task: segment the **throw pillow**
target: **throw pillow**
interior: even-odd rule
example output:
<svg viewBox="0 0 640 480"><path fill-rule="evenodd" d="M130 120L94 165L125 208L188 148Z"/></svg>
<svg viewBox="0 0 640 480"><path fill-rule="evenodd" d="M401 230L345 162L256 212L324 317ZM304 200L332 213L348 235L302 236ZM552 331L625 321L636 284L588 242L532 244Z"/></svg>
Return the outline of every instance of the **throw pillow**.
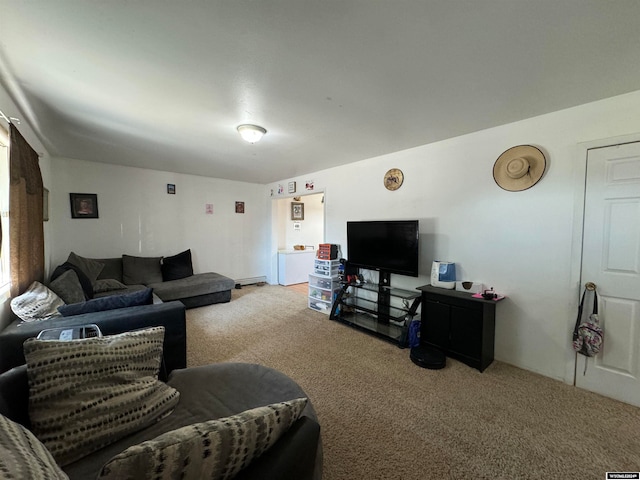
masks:
<svg viewBox="0 0 640 480"><path fill-rule="evenodd" d="M67 475L62 471L46 448L27 428L0 415L0 477L4 479L68 479Z"/></svg>
<svg viewBox="0 0 640 480"><path fill-rule="evenodd" d="M231 479L243 468L273 445L290 427L300 416L307 402L305 397L249 410L233 416L186 426L161 435L152 440L130 447L107 462L98 477L104 479L122 479L126 478L147 479L199 478L216 479Z"/></svg>
<svg viewBox="0 0 640 480"><path fill-rule="evenodd" d="M67 271L70 270L74 270L82 287L84 294L85 299L90 299L94 297L94 292L91 281L81 269L75 265L69 262L66 262L56 267L51 276L50 282L52 282Z"/></svg>
<svg viewBox="0 0 640 480"><path fill-rule="evenodd" d="M128 288L124 284L115 279L107 278L103 279L97 279L93 287L95 293L101 293L118 290L124 289Z"/></svg>
<svg viewBox="0 0 640 480"><path fill-rule="evenodd" d="M72 251L66 261L75 265L81 269L93 284L104 267L104 264L93 259L81 257L73 252Z"/></svg>
<svg viewBox="0 0 640 480"><path fill-rule="evenodd" d="M119 295L112 295L93 299L85 302L68 305L63 305L58 308L59 313L66 317L75 315L116 309L142 305L149 305L153 303L153 289L147 287L146 289L125 294Z"/></svg>
<svg viewBox="0 0 640 480"><path fill-rule="evenodd" d="M46 447L61 466L71 463L133 432L145 428L173 410L179 399L178 391L157 380L163 348L164 326L114 335L70 341L28 339L23 343L29 383L29 414L33 432Z"/></svg>
<svg viewBox="0 0 640 480"><path fill-rule="evenodd" d="M39 282L33 282L27 290L22 294L12 299L10 303L11 308L14 314L19 317L22 321L29 322L44 320L60 315L57 310L60 306L64 305L64 301L57 296L54 292Z"/></svg>
<svg viewBox="0 0 640 480"><path fill-rule="evenodd" d="M49 284L49 288L54 292L67 304L72 304L86 301L85 300L85 294L78 277L75 271L70 269L66 271L61 275L59 276Z"/></svg>
<svg viewBox="0 0 640 480"><path fill-rule="evenodd" d="M192 258L190 249L185 251L171 257L167 257L163 258L161 268L163 281L170 281L188 277L193 275Z"/></svg>
<svg viewBox="0 0 640 480"><path fill-rule="evenodd" d="M158 283L163 281L160 262L163 257L139 257L124 255L122 256L123 266L123 282L128 285L136 285L141 284L146 285L154 283Z"/></svg>

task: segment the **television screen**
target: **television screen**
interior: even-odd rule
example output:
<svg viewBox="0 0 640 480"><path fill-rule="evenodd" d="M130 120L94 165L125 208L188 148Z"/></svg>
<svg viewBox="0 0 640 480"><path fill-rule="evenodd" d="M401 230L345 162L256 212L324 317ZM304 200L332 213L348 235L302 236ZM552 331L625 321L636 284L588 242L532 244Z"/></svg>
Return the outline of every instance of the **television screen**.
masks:
<svg viewBox="0 0 640 480"><path fill-rule="evenodd" d="M353 221L347 222L347 249L349 265L362 268L418 277L419 259L419 220L397 220L395 221Z"/></svg>

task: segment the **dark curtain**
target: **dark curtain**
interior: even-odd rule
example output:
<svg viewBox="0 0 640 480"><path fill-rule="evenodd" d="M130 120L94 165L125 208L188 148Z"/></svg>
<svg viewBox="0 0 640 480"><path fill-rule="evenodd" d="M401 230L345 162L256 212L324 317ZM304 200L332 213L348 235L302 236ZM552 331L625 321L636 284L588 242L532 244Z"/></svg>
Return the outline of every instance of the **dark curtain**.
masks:
<svg viewBox="0 0 640 480"><path fill-rule="evenodd" d="M24 292L34 280L43 282L44 276L44 243L43 220L43 183L37 154L26 141L15 126L10 124L10 140L9 163L10 172L9 213L10 264L11 278L11 296L14 297Z"/></svg>

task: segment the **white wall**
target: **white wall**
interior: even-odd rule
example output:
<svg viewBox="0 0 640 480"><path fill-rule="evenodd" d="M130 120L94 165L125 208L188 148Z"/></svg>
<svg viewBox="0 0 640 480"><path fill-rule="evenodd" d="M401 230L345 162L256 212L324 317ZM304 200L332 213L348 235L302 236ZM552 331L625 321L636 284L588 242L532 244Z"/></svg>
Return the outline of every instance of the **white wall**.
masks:
<svg viewBox="0 0 640 480"><path fill-rule="evenodd" d="M324 207L322 202L323 193L301 196L299 201L289 198L276 200L278 203L279 218L277 224L280 229L281 234L279 238L279 249L293 249L293 245L300 245L311 246L315 249L323 242L324 232ZM304 220L299 221L291 219L291 204L294 202L304 203ZM300 223L300 229L296 230L294 226L295 223Z"/></svg>
<svg viewBox="0 0 640 480"><path fill-rule="evenodd" d="M214 271L238 280L267 274L267 237L270 226L266 220L266 206L261 185L165 172L118 166L72 159L54 158L52 162L53 172L50 199L53 246L51 254L51 268L65 261L71 250L80 255L95 258L117 257L126 254L138 256L169 256L191 248L195 273ZM99 219L71 219L69 193L96 193L98 197ZM235 213L235 201L245 201L245 214ZM176 195L167 194L168 183L176 184ZM205 204L213 204L214 211L212 215L205 213Z"/></svg>
<svg viewBox="0 0 640 480"><path fill-rule="evenodd" d="M430 264L435 259L456 262L458 278L481 281L508 296L497 305L495 357L499 360L567 382L572 382L573 364L570 335L575 317L579 284L580 234L586 151L580 143L640 132L640 92L617 97L436 143L290 179L282 179L279 183L311 181L325 192L326 242L341 244L346 257L346 221L351 220L380 219L419 219L421 238L421 274L419 278L392 276L392 284L409 289L429 283ZM542 180L530 190L508 193L497 186L492 177L493 163L503 151L518 144L531 144L539 147L547 156L548 168ZM404 171L404 185L395 192L387 191L382 184L383 175L391 167ZM265 194L277 188L277 184L266 185Z"/></svg>

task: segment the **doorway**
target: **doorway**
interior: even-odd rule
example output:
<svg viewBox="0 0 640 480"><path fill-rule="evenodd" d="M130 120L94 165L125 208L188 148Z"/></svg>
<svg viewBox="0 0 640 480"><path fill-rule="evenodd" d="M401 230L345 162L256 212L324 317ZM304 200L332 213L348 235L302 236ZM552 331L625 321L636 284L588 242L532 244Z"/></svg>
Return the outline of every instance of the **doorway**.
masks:
<svg viewBox="0 0 640 480"><path fill-rule="evenodd" d="M604 341L602 349L595 357L589 359L577 354L575 380L575 386L640 407L640 141L588 150L583 219L581 283L592 282L596 284L599 300L599 314L604 331ZM591 302L585 310L591 311Z"/></svg>
<svg viewBox="0 0 640 480"><path fill-rule="evenodd" d="M303 195L284 198L276 198L272 199L271 254L271 272L270 283L278 284L278 251L292 251L295 246L303 246L307 249L315 251L320 243L324 243L325 233L325 192L316 192Z"/></svg>

